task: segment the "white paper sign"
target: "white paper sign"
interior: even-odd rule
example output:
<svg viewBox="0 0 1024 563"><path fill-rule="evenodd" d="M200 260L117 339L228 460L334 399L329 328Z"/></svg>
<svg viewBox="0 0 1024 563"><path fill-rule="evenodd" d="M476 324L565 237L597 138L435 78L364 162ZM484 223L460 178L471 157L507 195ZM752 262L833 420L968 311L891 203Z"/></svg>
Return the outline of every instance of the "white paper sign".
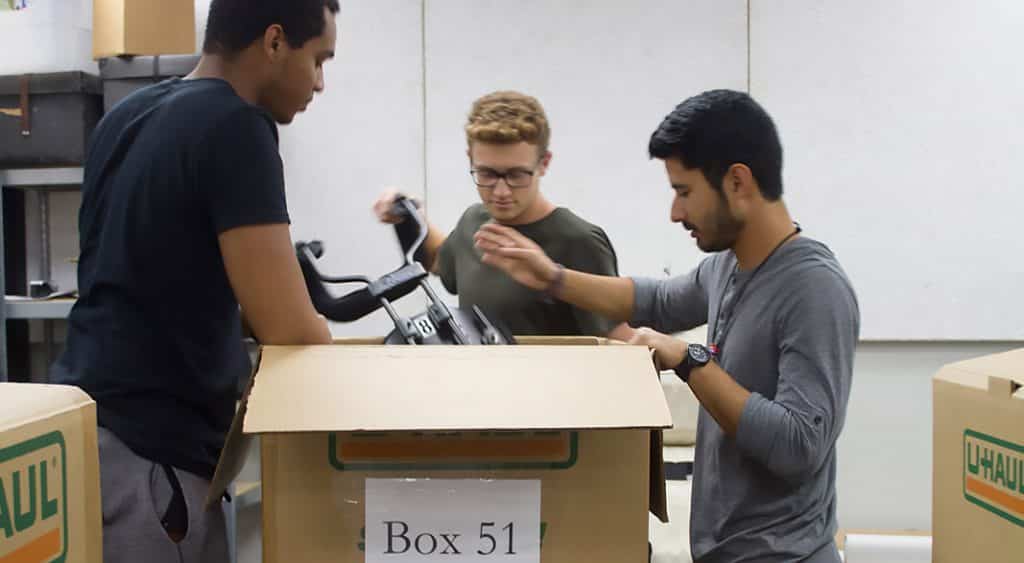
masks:
<svg viewBox="0 0 1024 563"><path fill-rule="evenodd" d="M468 563L540 563L540 506L541 485L539 480L366 479L365 527L366 531L365 563L447 562Z"/></svg>

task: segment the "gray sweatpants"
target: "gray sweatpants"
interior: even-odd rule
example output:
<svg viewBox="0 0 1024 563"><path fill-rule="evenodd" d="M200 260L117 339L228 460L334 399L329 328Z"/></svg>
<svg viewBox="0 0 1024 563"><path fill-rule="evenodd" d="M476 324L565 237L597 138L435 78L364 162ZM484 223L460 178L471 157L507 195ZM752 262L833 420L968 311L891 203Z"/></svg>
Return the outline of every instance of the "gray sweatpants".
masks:
<svg viewBox="0 0 1024 563"><path fill-rule="evenodd" d="M98 432L103 522L104 563L225 563L229 561L228 542L224 503L210 510L203 510L203 504L209 484L208 480L191 473L175 468L174 472L184 493L188 517L188 532L178 544L169 538L160 521L172 497L173 489L162 466L136 455L110 431L101 427Z"/></svg>

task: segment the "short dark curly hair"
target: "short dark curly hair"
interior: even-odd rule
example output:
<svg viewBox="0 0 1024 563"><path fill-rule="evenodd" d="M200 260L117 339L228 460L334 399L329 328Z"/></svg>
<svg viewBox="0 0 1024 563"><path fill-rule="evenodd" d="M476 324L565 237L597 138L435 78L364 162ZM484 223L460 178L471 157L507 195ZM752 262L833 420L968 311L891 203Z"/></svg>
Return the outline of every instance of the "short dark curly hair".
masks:
<svg viewBox="0 0 1024 563"><path fill-rule="evenodd" d="M335 14L340 10L338 0L211 0L203 47L203 53L229 56L243 50L261 37L270 25L279 24L283 28L289 47L300 48L309 40L322 34L325 26L324 8Z"/></svg>

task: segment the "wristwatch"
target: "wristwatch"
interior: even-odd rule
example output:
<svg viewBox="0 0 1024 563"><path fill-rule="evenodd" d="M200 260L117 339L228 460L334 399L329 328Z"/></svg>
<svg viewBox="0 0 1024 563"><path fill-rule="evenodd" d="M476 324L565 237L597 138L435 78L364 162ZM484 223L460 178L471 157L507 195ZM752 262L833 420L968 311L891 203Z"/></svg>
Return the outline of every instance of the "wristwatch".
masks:
<svg viewBox="0 0 1024 563"><path fill-rule="evenodd" d="M698 344L690 344L687 348L684 358L680 364L673 369L683 382L688 382L691 371L695 368L705 366L712 358L710 351L705 346Z"/></svg>

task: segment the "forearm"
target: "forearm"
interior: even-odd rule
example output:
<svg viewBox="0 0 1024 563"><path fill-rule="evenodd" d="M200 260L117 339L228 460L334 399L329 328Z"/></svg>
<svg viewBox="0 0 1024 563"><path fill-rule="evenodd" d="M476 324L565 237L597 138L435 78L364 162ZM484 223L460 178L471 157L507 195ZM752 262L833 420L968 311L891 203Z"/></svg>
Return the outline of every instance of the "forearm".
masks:
<svg viewBox="0 0 1024 563"><path fill-rule="evenodd" d="M695 396L728 436L732 437L743 454L757 461L772 473L784 479L797 480L814 471L821 457L823 440L822 418L810 416L745 389L717 364L713 362L704 367L696 369L691 373L690 384Z"/></svg>
<svg viewBox="0 0 1024 563"><path fill-rule="evenodd" d="M297 315L290 320L263 327L261 330L254 330L252 335L263 345L307 345L330 344L333 338L325 319L311 310L307 314Z"/></svg>
<svg viewBox="0 0 1024 563"><path fill-rule="evenodd" d="M428 271L436 273L435 269L436 265L437 256L441 247L447 238L446 234L434 225L427 222L428 232L423 244L423 266Z"/></svg>
<svg viewBox="0 0 1024 563"><path fill-rule="evenodd" d="M694 369L690 375L689 384L695 395L701 404L716 421L727 435L732 436L736 435L745 406L752 394L738 383L714 361L703 367Z"/></svg>
<svg viewBox="0 0 1024 563"><path fill-rule="evenodd" d="M697 283L693 282L696 276L692 275L666 279L632 278L634 290L634 299L630 321L631 326L647 326L664 333L673 333L694 328L707 322L707 306L706 295Z"/></svg>
<svg viewBox="0 0 1024 563"><path fill-rule="evenodd" d="M632 317L634 291L632 279L627 278L595 275L571 270L564 270L564 276L558 287L552 288L559 299L582 309L596 313L608 319L625 322Z"/></svg>
<svg viewBox="0 0 1024 563"><path fill-rule="evenodd" d="M236 298L255 338L263 344L322 344L331 342L331 335L325 320L316 312L291 242L287 223L238 227L220 234L219 241L226 273Z"/></svg>

